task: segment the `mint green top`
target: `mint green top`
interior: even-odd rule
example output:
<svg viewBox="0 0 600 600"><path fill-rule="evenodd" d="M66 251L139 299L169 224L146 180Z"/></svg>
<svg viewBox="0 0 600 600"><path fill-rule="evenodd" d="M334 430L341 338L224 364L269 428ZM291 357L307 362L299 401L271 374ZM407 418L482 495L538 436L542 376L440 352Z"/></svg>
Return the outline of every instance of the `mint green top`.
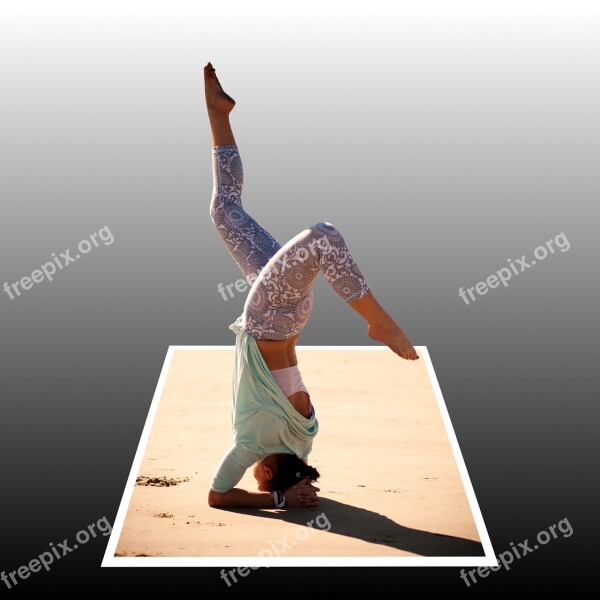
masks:
<svg viewBox="0 0 600 600"><path fill-rule="evenodd" d="M258 348L255 338L242 329L242 316L228 327L236 334L235 359L233 377L233 399L232 422L234 443L224 456L214 475L210 488L217 492L225 493L236 485L249 467L269 454L286 453L296 454L305 461L312 448L312 442L318 430L318 422L312 408L310 418L305 418L295 409L274 380Z"/></svg>

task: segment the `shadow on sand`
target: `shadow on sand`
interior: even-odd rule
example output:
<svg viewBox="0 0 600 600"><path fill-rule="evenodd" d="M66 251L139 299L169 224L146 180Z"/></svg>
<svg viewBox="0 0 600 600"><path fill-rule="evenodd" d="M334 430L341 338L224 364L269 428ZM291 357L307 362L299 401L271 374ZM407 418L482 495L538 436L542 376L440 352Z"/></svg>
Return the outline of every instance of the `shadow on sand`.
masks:
<svg viewBox="0 0 600 600"><path fill-rule="evenodd" d="M322 497L318 509L297 509L277 511L254 509L223 509L230 511L263 518L278 519L301 526L306 525L308 521L316 519L323 512L326 518L320 519L314 528L321 524L324 531L328 522L331 526L329 532L362 540L369 543L379 544L421 556L432 557L461 556L485 556L482 544L473 540L405 527L379 513Z"/></svg>

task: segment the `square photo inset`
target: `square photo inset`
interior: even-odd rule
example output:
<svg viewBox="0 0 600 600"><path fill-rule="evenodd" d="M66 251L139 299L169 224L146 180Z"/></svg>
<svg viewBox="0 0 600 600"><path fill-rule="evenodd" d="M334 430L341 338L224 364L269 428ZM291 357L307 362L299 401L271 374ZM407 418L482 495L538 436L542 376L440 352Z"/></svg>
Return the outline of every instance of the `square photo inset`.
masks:
<svg viewBox="0 0 600 600"><path fill-rule="evenodd" d="M233 444L235 397L239 394L240 359L233 346L170 347L168 352L103 561L103 566L332 566L351 565L496 566L495 556L426 347L416 347L422 361L406 362L385 347L355 346L297 346L296 353L318 426L306 463L318 471L318 505L312 508L274 507L274 501L263 507L222 507L209 505L208 494L217 470ZM270 444L286 435L271 423L280 415L277 405L271 411L268 398L261 409L238 415L238 437L249 438L243 427L274 429ZM248 468L235 488L253 494L262 494L254 465ZM271 384L276 385L259 353L256 365Z"/></svg>

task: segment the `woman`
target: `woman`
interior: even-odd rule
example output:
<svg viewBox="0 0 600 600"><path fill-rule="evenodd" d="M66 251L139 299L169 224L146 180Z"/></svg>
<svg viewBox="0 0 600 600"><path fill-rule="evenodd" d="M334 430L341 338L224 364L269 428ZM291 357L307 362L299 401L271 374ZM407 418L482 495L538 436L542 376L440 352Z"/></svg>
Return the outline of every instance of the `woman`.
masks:
<svg viewBox="0 0 600 600"><path fill-rule="evenodd" d="M210 208L211 219L233 258L251 286L242 314L230 327L237 337L233 393L233 426L235 441L217 468L209 490L208 503L215 507L314 507L318 505L317 488L311 483L319 477L317 470L306 464L318 424L308 391L302 382L295 351L299 333L306 323L312 310L312 286L320 271L340 297L368 322L368 336L388 346L406 360L417 360L418 356L410 340L377 301L352 256L341 233L330 223L320 222L304 230L282 246L246 212L242 205L243 170L239 152L230 124L229 115L236 102L223 91L212 65L208 63L204 69L205 95L212 136L212 156L214 185ZM253 465L259 492L249 492L235 487L247 469Z"/></svg>

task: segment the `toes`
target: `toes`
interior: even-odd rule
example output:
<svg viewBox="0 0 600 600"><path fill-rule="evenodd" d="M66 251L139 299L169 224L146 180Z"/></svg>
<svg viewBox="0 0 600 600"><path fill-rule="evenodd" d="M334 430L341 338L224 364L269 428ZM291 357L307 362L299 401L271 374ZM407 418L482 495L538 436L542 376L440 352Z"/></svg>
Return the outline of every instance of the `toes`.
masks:
<svg viewBox="0 0 600 600"><path fill-rule="evenodd" d="M214 68L210 62L204 67L204 73L206 77L211 78L217 79L215 74L216 72Z"/></svg>
<svg viewBox="0 0 600 600"><path fill-rule="evenodd" d="M407 360L414 360L412 361L419 359L418 355L414 349L410 349L412 350L406 350L399 353L398 354L403 358Z"/></svg>

